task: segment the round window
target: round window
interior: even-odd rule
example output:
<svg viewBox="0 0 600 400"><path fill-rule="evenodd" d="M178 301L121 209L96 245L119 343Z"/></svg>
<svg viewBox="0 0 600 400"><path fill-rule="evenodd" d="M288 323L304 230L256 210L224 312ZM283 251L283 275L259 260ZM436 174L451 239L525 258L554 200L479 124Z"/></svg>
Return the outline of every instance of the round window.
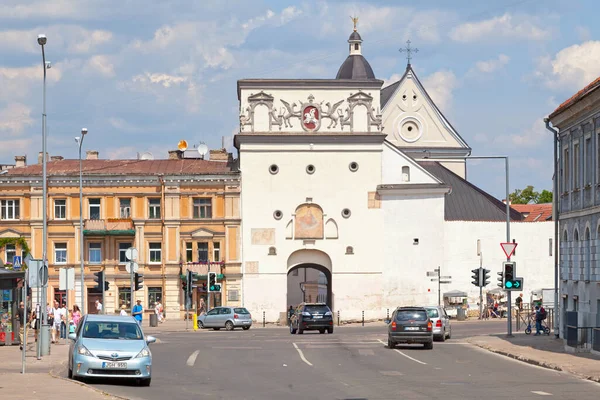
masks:
<svg viewBox="0 0 600 400"><path fill-rule="evenodd" d="M276 210L275 212L274 210L273 216L276 220L280 220L281 219L283 215L282 211L278 210Z"/></svg>
<svg viewBox="0 0 600 400"><path fill-rule="evenodd" d="M342 216L345 218L349 218L351 214L351 212L348 208L344 208L342 211Z"/></svg>
<svg viewBox="0 0 600 400"><path fill-rule="evenodd" d="M349 167L350 171L355 172L358 170L359 166L357 162L351 162L349 165Z"/></svg>
<svg viewBox="0 0 600 400"><path fill-rule="evenodd" d="M312 174L314 173L316 169L314 165L310 164L306 167L306 171L308 174Z"/></svg>
<svg viewBox="0 0 600 400"><path fill-rule="evenodd" d="M277 174L279 171L279 167L275 164L271 164L269 168L269 172L272 174Z"/></svg>

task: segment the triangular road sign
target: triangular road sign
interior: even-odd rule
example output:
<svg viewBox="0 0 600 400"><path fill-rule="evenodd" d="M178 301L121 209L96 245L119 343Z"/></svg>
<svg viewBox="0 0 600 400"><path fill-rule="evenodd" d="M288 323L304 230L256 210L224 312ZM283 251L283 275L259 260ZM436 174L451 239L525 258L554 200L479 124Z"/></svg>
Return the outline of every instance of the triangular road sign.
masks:
<svg viewBox="0 0 600 400"><path fill-rule="evenodd" d="M501 246L507 258L510 259L510 258L513 254L518 244L516 243L500 243Z"/></svg>

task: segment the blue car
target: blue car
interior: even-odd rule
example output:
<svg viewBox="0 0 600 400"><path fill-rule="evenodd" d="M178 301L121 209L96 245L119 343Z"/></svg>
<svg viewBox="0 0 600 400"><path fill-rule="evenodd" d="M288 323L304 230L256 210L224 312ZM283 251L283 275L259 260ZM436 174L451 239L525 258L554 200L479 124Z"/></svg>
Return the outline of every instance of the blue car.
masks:
<svg viewBox="0 0 600 400"><path fill-rule="evenodd" d="M143 386L149 386L151 382L152 356L148 344L153 343L157 340L151 336L144 337L141 327L133 317L129 316L85 315L79 324L75 333L69 334L70 344L68 366L68 376L73 379L94 378L105 378L134 379Z"/></svg>

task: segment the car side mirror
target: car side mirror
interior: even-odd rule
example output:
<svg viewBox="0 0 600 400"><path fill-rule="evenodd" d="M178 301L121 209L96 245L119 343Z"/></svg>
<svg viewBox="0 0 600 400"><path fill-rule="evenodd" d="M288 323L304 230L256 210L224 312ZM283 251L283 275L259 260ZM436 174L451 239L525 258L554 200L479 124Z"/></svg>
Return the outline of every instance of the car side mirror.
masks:
<svg viewBox="0 0 600 400"><path fill-rule="evenodd" d="M68 339L75 341L76 339L77 338L75 333L71 333L68 335Z"/></svg>
<svg viewBox="0 0 600 400"><path fill-rule="evenodd" d="M387 324L390 324L391 320L390 319L386 319L383 321Z"/></svg>
<svg viewBox="0 0 600 400"><path fill-rule="evenodd" d="M147 336L146 339L146 343L149 344L154 343L156 342L156 338L152 336Z"/></svg>

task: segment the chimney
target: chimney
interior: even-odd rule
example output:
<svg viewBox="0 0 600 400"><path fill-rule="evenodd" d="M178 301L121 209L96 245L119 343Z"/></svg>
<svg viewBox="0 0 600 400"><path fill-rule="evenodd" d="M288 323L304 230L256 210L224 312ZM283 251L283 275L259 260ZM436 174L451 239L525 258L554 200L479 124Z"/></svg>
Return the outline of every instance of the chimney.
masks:
<svg viewBox="0 0 600 400"><path fill-rule="evenodd" d="M23 167L27 165L26 162L26 156L15 156L15 167Z"/></svg>
<svg viewBox="0 0 600 400"><path fill-rule="evenodd" d="M43 162L43 152L39 152L38 155L38 164L42 164ZM46 161L50 160L49 159L49 156L47 152L46 154Z"/></svg>
<svg viewBox="0 0 600 400"><path fill-rule="evenodd" d="M86 152L86 160L98 160L98 158L99 152L94 150L89 150L87 151Z"/></svg>
<svg viewBox="0 0 600 400"><path fill-rule="evenodd" d="M182 156L183 152L179 150L171 150L167 152L169 156L168 159L171 160L175 160L182 159Z"/></svg>
<svg viewBox="0 0 600 400"><path fill-rule="evenodd" d="M219 149L217 150L210 150L209 153L210 157L210 161L212 161L227 162L229 159L229 155L226 150L227 149Z"/></svg>
<svg viewBox="0 0 600 400"><path fill-rule="evenodd" d="M59 161L64 160L64 157L62 156L51 156L50 159L52 161Z"/></svg>

